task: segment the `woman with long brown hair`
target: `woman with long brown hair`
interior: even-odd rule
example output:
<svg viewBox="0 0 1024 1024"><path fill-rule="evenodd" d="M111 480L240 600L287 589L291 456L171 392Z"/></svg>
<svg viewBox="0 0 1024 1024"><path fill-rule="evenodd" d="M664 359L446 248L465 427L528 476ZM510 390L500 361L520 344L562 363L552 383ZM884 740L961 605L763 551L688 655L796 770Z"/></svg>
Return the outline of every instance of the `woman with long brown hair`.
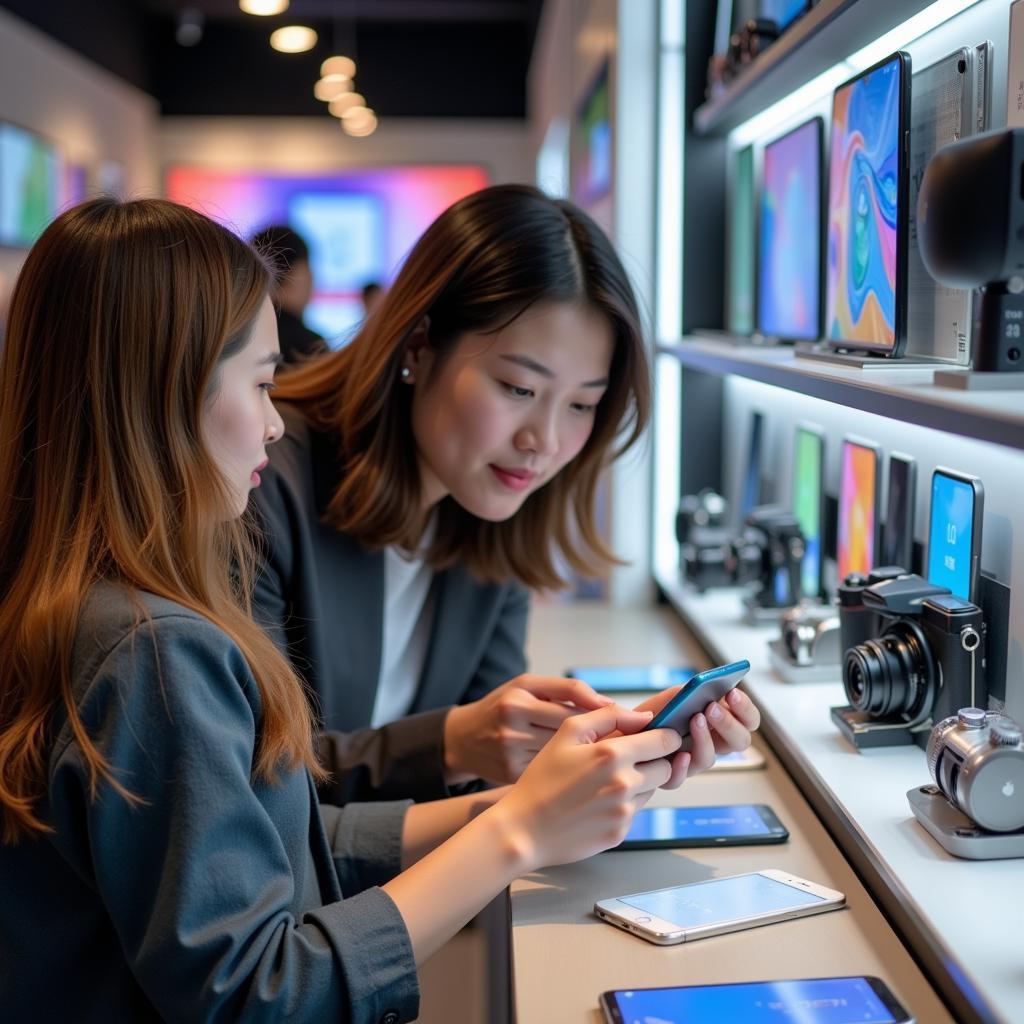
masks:
<svg viewBox="0 0 1024 1024"><path fill-rule="evenodd" d="M517 875L546 865L574 860L616 844L651 791L682 776L678 736L670 730L640 731L651 715L607 706L568 721L513 786L433 803L320 805L313 782L323 774L314 756L312 721L300 680L248 613L252 556L239 519L283 425L268 398L279 350L265 264L251 248L201 215L164 201L100 199L61 214L30 251L12 298L7 339L0 357L0 651L0 1002L5 1020L144 1021L409 1021L419 1012L416 967ZM698 738L694 759L713 757L707 736Z"/></svg>
<svg viewBox="0 0 1024 1024"><path fill-rule="evenodd" d="M483 189L445 210L413 248L393 285L352 343L277 380L288 437L273 451L263 487L254 497L267 554L254 597L256 619L267 626L316 695L321 758L332 779L321 791L332 801L401 797L435 799L474 779L513 782L562 721L603 702L581 682L525 675L524 647L529 588L563 587L560 564L589 575L601 574L617 560L602 539L596 512L600 476L607 463L639 439L649 416L649 369L635 296L613 246L584 212L525 185ZM722 750L746 746L760 717L747 697L738 692L694 721Z"/></svg>

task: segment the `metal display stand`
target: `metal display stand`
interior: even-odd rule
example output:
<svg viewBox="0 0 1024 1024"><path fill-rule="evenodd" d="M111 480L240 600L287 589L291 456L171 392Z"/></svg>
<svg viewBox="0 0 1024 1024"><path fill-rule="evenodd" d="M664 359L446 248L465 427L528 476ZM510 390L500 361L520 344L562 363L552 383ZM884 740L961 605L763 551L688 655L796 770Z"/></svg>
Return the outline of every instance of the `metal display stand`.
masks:
<svg viewBox="0 0 1024 1024"><path fill-rule="evenodd" d="M784 682L792 684L817 683L835 683L841 680L841 668L838 662L818 662L808 665L798 665L792 662L781 637L768 642L769 655L771 666L776 675Z"/></svg>
<svg viewBox="0 0 1024 1024"><path fill-rule="evenodd" d="M925 830L949 853L962 859L981 860L1024 858L1024 830L1008 833L994 833L981 830L968 817L951 805L944 795L935 786L927 785L909 790L906 796L915 817Z"/></svg>
<svg viewBox="0 0 1024 1024"><path fill-rule="evenodd" d="M794 353L796 358L812 360L866 370L879 370L887 373L904 370L934 369L938 365L943 365L936 360L919 357L903 357L894 359L858 352L841 351L825 346L797 345Z"/></svg>

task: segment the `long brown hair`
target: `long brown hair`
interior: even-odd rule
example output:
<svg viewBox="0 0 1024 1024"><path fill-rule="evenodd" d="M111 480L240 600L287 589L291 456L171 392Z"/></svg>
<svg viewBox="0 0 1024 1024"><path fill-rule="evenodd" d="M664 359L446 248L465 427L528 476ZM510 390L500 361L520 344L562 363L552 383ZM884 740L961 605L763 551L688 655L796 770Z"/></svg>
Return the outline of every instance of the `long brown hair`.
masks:
<svg viewBox="0 0 1024 1024"><path fill-rule="evenodd" d="M594 576L617 560L600 537L595 506L601 469L640 437L650 412L650 373L636 300L626 274L609 240L591 218L569 202L554 200L528 185L491 186L464 198L442 213L416 244L381 305L347 347L278 378L278 398L296 404L315 427L337 438L343 476L325 512L325 521L371 548L396 543L414 547L422 530L419 469L411 422L411 389L399 384L401 361L409 339L425 317L429 317L429 343L441 359L466 332L498 331L537 303L585 303L605 316L613 329L614 347L608 387L599 404L592 431L581 453L505 522L488 522L470 514L448 496L438 508L436 533L427 557L438 568L459 560L483 580L500 581L513 577L530 586L552 588L564 585L556 566L557 549L576 571Z"/></svg>
<svg viewBox="0 0 1024 1024"><path fill-rule="evenodd" d="M252 248L202 215L167 201L94 199L67 211L48 227L29 254L12 295L7 335L0 362L0 705L0 840L10 843L47 827L36 811L46 787L48 737L56 713L63 709L88 767L93 798L101 779L132 800L84 727L76 707L71 670L72 649L85 598L95 582L106 580L175 601L215 623L238 645L257 679L263 704L256 771L270 780L282 764L315 766L310 712L300 683L247 611L253 560L244 527L235 520L229 491L202 439L201 421L216 384L219 361L244 346L268 287L268 269Z"/></svg>

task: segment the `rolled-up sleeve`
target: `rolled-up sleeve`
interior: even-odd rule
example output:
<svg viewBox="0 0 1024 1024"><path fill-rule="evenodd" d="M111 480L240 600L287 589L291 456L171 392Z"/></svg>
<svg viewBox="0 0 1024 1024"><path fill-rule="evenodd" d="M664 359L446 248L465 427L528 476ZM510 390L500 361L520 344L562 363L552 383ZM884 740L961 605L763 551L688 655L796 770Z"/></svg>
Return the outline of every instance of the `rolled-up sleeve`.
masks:
<svg viewBox="0 0 1024 1024"><path fill-rule="evenodd" d="M401 807L379 808L331 822L335 862L346 882L341 891L364 890L339 901L310 904L312 862L294 855L294 849L310 852L310 815L319 814L305 771L284 773L269 798L254 781L258 710L255 683L240 652L220 630L204 620L181 615L144 621L104 657L80 703L83 718L119 781L138 799L132 804L103 782L94 800L89 797L89 769L73 741L60 753L50 789L57 834L88 835L77 851L65 851L91 873L132 974L163 1019L188 1022L339 1021L365 1024L416 1019L420 994L408 932L394 903L374 882L393 873L400 858Z"/></svg>
<svg viewBox="0 0 1024 1024"><path fill-rule="evenodd" d="M379 803L350 804L342 808L322 803L320 809L342 892L346 894L360 892L370 887L381 885L393 878L401 871L402 838L405 816L412 801L395 801Z"/></svg>

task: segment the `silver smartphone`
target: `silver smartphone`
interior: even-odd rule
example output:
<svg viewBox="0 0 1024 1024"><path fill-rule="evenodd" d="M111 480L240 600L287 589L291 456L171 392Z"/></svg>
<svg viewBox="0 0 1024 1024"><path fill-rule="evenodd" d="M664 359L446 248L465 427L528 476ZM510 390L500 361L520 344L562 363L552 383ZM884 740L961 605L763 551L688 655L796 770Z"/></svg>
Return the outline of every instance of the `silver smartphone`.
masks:
<svg viewBox="0 0 1024 1024"><path fill-rule="evenodd" d="M838 909L845 903L845 896L839 892L779 870L767 869L749 873L596 901L594 913L604 921L657 945L671 945Z"/></svg>

